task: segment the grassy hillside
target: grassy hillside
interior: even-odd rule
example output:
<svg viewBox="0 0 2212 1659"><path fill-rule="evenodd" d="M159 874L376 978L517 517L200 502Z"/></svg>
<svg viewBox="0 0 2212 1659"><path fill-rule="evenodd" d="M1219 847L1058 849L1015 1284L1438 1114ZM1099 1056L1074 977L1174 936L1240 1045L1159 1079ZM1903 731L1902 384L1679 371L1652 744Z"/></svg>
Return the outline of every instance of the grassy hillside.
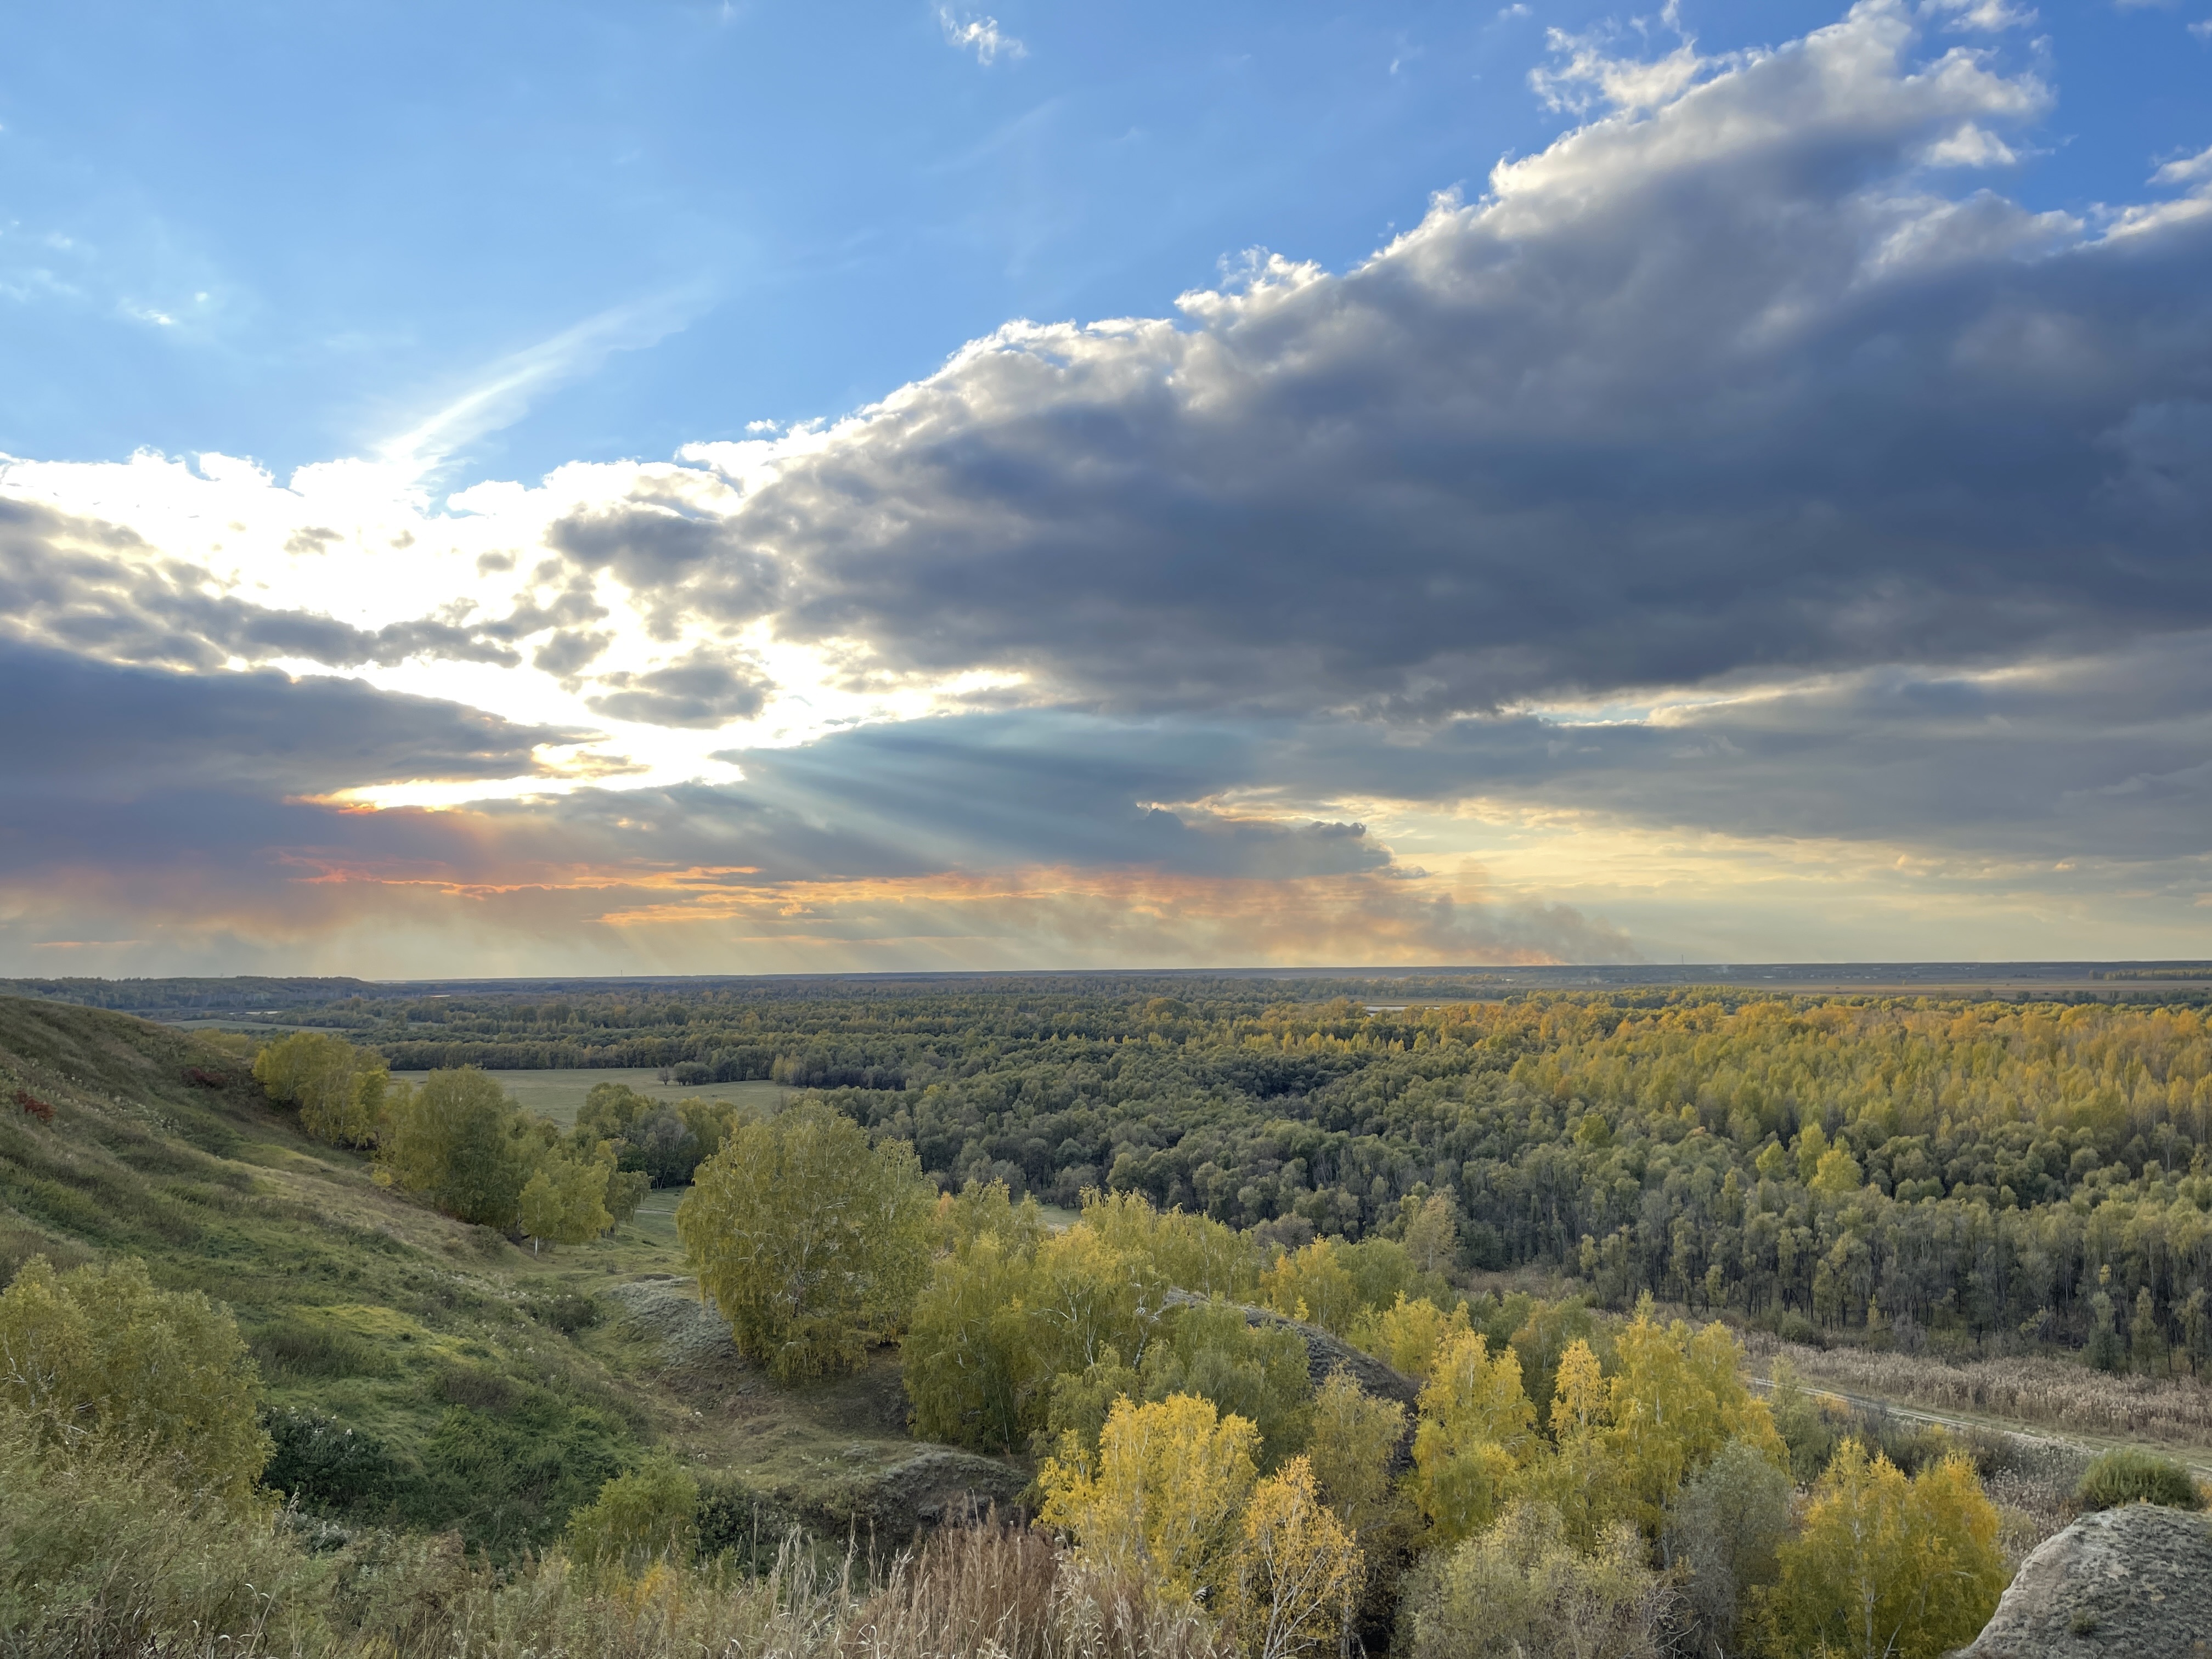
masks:
<svg viewBox="0 0 2212 1659"><path fill-rule="evenodd" d="M37 1253L60 1265L135 1255L164 1288L201 1290L230 1306L259 1361L276 1453L269 1480L347 1519L459 1528L469 1541L504 1552L544 1541L607 1478L654 1446L668 1446L698 1470L732 1513L799 1517L842 1533L852 1520L896 1526L951 1479L989 1483L965 1458L949 1473L908 1437L893 1356L856 1377L810 1389L770 1389L732 1352L721 1327L693 1297L672 1220L677 1194L653 1193L632 1222L598 1243L534 1255L488 1230L459 1224L374 1184L365 1157L313 1142L252 1084L239 1053L214 1038L78 1006L0 998L0 1283Z"/></svg>

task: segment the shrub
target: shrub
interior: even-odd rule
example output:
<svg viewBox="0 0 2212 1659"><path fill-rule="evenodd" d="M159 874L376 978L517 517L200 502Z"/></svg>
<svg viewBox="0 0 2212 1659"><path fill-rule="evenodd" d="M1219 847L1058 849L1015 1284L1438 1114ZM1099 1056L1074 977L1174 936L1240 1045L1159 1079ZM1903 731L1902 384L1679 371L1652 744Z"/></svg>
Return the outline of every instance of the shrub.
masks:
<svg viewBox="0 0 2212 1659"><path fill-rule="evenodd" d="M229 1505L249 1505L271 1447L258 1420L258 1377L231 1316L199 1293L159 1291L137 1261L56 1274L42 1256L28 1261L0 1297L0 1349L9 1359L0 1376L0 1404L21 1413L51 1448L65 1455L107 1445L128 1445L147 1469L158 1469L180 1487Z"/></svg>
<svg viewBox="0 0 2212 1659"><path fill-rule="evenodd" d="M271 1415L265 1425L275 1449L262 1477L266 1484L307 1510L371 1512L396 1498L408 1473L379 1438L313 1412L289 1410Z"/></svg>
<svg viewBox="0 0 2212 1659"><path fill-rule="evenodd" d="M690 1562L697 1542L700 1490L695 1480L665 1453L649 1459L638 1469L611 1478L603 1485L595 1500L570 1516L568 1541L579 1559L592 1566L614 1568L633 1577L654 1561Z"/></svg>
<svg viewBox="0 0 2212 1659"><path fill-rule="evenodd" d="M46 1124L52 1124L54 1115L53 1109L50 1103L33 1095L27 1090L18 1088L14 1093L15 1101L23 1112Z"/></svg>
<svg viewBox="0 0 2212 1659"><path fill-rule="evenodd" d="M258 1333L252 1340L252 1350L263 1366L272 1374L311 1378L388 1375L393 1368L386 1356L371 1343L352 1332L295 1319L281 1320Z"/></svg>
<svg viewBox="0 0 2212 1659"><path fill-rule="evenodd" d="M2139 1502L2189 1510L2204 1508L2204 1496L2188 1471L2174 1460L2145 1450L2125 1447L2107 1451L2094 1460L2084 1473L2075 1492L2076 1501L2086 1510L2100 1510Z"/></svg>
<svg viewBox="0 0 2212 1659"><path fill-rule="evenodd" d="M528 1297L524 1305L532 1317L568 1334L598 1325L605 1316L603 1304L588 1293L566 1292L554 1295Z"/></svg>
<svg viewBox="0 0 2212 1659"><path fill-rule="evenodd" d="M509 1405L499 1412L450 1406L422 1449L423 1479L404 1495L403 1510L411 1522L434 1527L456 1526L469 1546L504 1557L550 1542L574 1510L592 1502L605 1483L635 1457L635 1443L622 1425L601 1412L572 1404L550 1390L515 1384Z"/></svg>
<svg viewBox="0 0 2212 1659"><path fill-rule="evenodd" d="M1524 1655L1575 1654L1587 1659L1659 1659L1669 1601L1662 1581L1645 1565L1644 1544L1631 1527L1619 1523L1606 1534L1598 1551L1586 1554L1571 1547L1559 1515L1546 1505L1522 1502L1487 1529L1427 1563L1413 1578L1401 1619L1400 1644L1414 1659L1518 1659Z"/></svg>
<svg viewBox="0 0 2212 1659"><path fill-rule="evenodd" d="M27 1415L0 1408L0 1650L26 1656L286 1651L313 1626L327 1573L273 1531L265 1507L208 1505L172 1483L166 1457L143 1455L125 1443L103 1442L65 1455L42 1437Z"/></svg>

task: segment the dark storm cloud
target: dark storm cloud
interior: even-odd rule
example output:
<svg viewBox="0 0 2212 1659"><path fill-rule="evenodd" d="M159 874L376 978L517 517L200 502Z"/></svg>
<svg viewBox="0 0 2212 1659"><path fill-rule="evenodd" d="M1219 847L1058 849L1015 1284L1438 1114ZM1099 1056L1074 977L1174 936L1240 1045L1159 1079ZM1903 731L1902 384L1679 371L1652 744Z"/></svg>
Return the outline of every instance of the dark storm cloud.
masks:
<svg viewBox="0 0 2212 1659"><path fill-rule="evenodd" d="M275 672L191 673L114 665L0 639L0 708L9 711L0 745L9 794L20 802L76 797L93 801L139 800L178 788L231 792L258 799L404 781L505 778L541 772L532 751L539 745L576 742L591 734L516 724L453 702L386 692L346 678L289 678Z"/></svg>
<svg viewBox="0 0 2212 1659"><path fill-rule="evenodd" d="M1569 724L1537 717L1470 718L1388 731L1348 721L1253 726L1242 766L1297 799L1374 799L1436 806L1476 796L1527 805L1591 810L1625 821L1746 836L1873 840L1925 850L2045 860L2092 856L2133 861L2197 859L2212 853L2212 636L2197 635L2140 644L2122 653L1966 673L1882 668L1637 719Z"/></svg>
<svg viewBox="0 0 2212 1659"><path fill-rule="evenodd" d="M769 592L762 555L781 562L786 635L862 641L884 669L1022 668L1036 698L1120 709L1347 710L1423 716L1571 694L1891 662L1973 662L2212 624L2203 440L2212 427L2212 218L2194 198L2123 219L2108 235L1978 190L1943 157L2003 153L1994 135L2038 118L2048 95L1963 49L1934 54L1904 4L1871 0L1832 29L1716 74L1673 103L1619 113L1498 172L1482 203L1440 205L1419 229L1346 276L1267 264L1243 291L1186 296L1184 321L1009 328L757 482L720 532L655 509L660 553L634 528L563 531L562 544L667 574L718 560L748 595Z"/></svg>
<svg viewBox="0 0 2212 1659"><path fill-rule="evenodd" d="M485 630L434 617L404 620L370 631L310 611L271 609L218 591L209 571L184 560L161 556L131 532L26 502L0 499L0 629L27 641L55 643L111 660L204 670L219 668L231 659L301 659L334 667L390 665L422 657L517 666L520 655Z"/></svg>

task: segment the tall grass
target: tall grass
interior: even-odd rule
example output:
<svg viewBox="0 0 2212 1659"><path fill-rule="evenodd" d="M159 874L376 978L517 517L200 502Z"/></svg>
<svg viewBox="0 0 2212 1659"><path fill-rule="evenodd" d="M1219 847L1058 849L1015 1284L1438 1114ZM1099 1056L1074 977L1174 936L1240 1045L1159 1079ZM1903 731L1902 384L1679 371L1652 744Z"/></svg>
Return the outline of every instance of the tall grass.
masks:
<svg viewBox="0 0 2212 1659"><path fill-rule="evenodd" d="M1788 1358L1805 1380L1929 1407L2094 1433L2144 1437L2191 1446L2212 1445L2212 1389L2193 1380L2100 1373L2057 1359L2039 1357L1999 1358L1954 1364L1927 1358L1840 1348L1824 1350L1781 1341L1757 1332L1747 1332L1744 1345L1755 1359Z"/></svg>
<svg viewBox="0 0 2212 1659"><path fill-rule="evenodd" d="M271 1508L228 1511L151 1479L123 1452L61 1457L40 1447L13 1414L0 1414L0 1653L15 1659L1213 1659L1217 1650L1200 1615L1154 1601L1139 1585L1101 1577L1077 1564L1042 1533L986 1521L882 1562L825 1554L792 1534L763 1571L750 1573L728 1556L698 1566L662 1562L635 1574L593 1570L556 1551L503 1570L463 1552L454 1534L347 1534Z"/></svg>

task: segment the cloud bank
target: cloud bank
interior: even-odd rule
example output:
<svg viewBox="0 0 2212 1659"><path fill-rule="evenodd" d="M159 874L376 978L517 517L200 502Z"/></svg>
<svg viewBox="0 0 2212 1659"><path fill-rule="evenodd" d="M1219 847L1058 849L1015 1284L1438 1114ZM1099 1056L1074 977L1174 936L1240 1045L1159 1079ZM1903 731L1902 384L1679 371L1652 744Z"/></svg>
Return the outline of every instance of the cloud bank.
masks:
<svg viewBox="0 0 2212 1659"><path fill-rule="evenodd" d="M2147 164L2142 200L2079 215L2024 206L2002 187L2059 93L1994 50L2020 9L1864 0L1836 24L1770 52L1721 58L1556 34L1534 91L1582 123L1343 273L1265 253L1162 318L1008 325L850 417L647 464L578 467L433 503L416 478L343 462L276 483L224 459L0 469L0 633L94 714L188 685L129 737L40 738L41 790L0 871L0 956L53 942L103 867L139 872L179 932L249 953L386 939L395 963L448 933L485 961L557 946L591 967L1589 958L1632 955L1687 903L1748 906L1728 873L1747 848L1820 849L1905 912L1926 870L2008 918L1990 940L2072 927L2038 955L2193 940L2212 920L2212 168L2203 154ZM1746 908L1735 935L1781 957L1836 896ZM143 817L67 864L78 815L127 798ZM1598 847L1636 846L1680 890L1663 903ZM193 935L193 870L220 870L222 915ZM1891 954L1944 954L1924 929Z"/></svg>

